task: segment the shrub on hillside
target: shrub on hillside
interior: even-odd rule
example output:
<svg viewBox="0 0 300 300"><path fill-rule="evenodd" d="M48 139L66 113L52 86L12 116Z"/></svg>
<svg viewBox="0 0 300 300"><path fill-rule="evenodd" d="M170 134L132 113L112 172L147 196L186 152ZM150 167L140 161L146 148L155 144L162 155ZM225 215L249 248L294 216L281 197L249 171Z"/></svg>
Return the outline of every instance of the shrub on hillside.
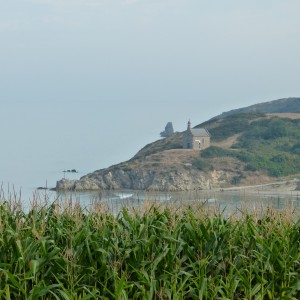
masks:
<svg viewBox="0 0 300 300"><path fill-rule="evenodd" d="M220 141L225 139L235 134L243 132L249 129L251 123L250 121L266 115L262 113L247 113L245 114L232 115L220 121L220 123L218 127L216 127L209 129L212 137L213 142L214 141Z"/></svg>
<svg viewBox="0 0 300 300"><path fill-rule="evenodd" d="M224 148L219 147L215 146L211 146L211 147L204 149L201 153L201 157L204 158L210 158L232 156L232 151L224 149Z"/></svg>
<svg viewBox="0 0 300 300"><path fill-rule="evenodd" d="M299 143L295 144L295 145L291 147L290 152L291 150L291 153L295 154L300 155L300 143Z"/></svg>
<svg viewBox="0 0 300 300"><path fill-rule="evenodd" d="M240 183L243 178L244 178L246 177L242 174L234 176L231 180L231 184L236 185Z"/></svg>
<svg viewBox="0 0 300 300"><path fill-rule="evenodd" d="M211 170L213 168L210 162L206 160L200 159L196 159L198 160L194 160L193 165L193 166L197 168L198 170L203 171Z"/></svg>

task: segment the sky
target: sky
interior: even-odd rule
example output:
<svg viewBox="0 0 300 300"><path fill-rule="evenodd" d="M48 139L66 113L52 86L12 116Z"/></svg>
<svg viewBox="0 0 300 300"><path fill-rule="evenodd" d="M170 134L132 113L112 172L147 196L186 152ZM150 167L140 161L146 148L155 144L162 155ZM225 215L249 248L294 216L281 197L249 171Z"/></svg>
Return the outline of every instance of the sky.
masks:
<svg viewBox="0 0 300 300"><path fill-rule="evenodd" d="M81 175L127 160L146 144L158 139L167 122L171 121L175 131L184 131L189 118L194 126L225 111L275 99L300 96L299 74L300 30L300 0L229 0L225 1L203 0L1 0L0 5L0 125L1 134L0 182L24 188L33 188L47 183L53 186L62 176L63 169L78 169Z"/></svg>

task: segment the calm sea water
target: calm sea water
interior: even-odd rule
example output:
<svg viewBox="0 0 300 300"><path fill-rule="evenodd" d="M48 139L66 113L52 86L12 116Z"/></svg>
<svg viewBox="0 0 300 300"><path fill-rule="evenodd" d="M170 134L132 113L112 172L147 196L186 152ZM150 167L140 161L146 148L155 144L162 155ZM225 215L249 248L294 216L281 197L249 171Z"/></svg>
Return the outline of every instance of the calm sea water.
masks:
<svg viewBox="0 0 300 300"><path fill-rule="evenodd" d="M248 193L247 190L235 191L204 191L174 192L170 193L164 192L150 192L131 190L110 191L96 192L67 192L59 193L49 190L37 190L37 186L30 185L35 179L28 176L28 182L22 178L24 184L15 185L10 183L2 182L2 196L7 199L20 199L25 210L28 209L34 200L50 203L57 200L64 201L78 202L83 207L89 209L91 203L98 202L106 203L115 213L121 210L124 205L137 206L143 205L145 202L168 203L201 203L206 206L215 207L221 211L234 211L246 207L251 209L260 208L263 206L270 206L279 209L289 206L300 208L300 196L296 192L284 195L268 194L268 192L263 191L255 193ZM41 182L40 186L54 187L57 180L64 177L64 172L52 173L54 174L48 174L50 181ZM65 176L70 179L77 179L84 174L76 173L66 173Z"/></svg>
<svg viewBox="0 0 300 300"><path fill-rule="evenodd" d="M174 192L170 193L166 192L150 192L131 190L121 190L119 191L87 192L82 192L72 193L68 192L60 193L55 193L56 199L70 201L73 203L78 202L83 207L89 209L91 204L96 202L105 203L112 211L117 212L121 210L123 206L133 206L138 207L148 203L164 204L168 203L173 204L189 204L197 203L214 208L220 211L229 212L241 210L246 208L259 210L263 207L269 206L278 209L282 209L286 207L291 207L300 208L300 195L295 193L288 195L273 195L259 192L255 193L248 193L244 190L240 191L201 191L179 192Z"/></svg>

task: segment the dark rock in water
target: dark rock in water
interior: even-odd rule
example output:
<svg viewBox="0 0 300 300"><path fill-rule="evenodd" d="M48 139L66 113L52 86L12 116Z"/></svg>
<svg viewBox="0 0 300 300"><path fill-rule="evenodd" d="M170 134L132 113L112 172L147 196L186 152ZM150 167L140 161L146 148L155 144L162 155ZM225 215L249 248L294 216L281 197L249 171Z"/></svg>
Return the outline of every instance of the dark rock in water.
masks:
<svg viewBox="0 0 300 300"><path fill-rule="evenodd" d="M46 187L38 187L37 190L48 190L48 188Z"/></svg>
<svg viewBox="0 0 300 300"><path fill-rule="evenodd" d="M73 170L67 170L61 171L64 173L77 173L79 172L75 169L71 169Z"/></svg>

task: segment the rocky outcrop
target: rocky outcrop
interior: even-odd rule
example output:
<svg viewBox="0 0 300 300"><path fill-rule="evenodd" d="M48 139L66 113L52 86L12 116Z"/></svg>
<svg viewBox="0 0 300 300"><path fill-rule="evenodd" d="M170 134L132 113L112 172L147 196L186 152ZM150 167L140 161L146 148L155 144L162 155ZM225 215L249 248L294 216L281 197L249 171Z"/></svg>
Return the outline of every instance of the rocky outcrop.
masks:
<svg viewBox="0 0 300 300"><path fill-rule="evenodd" d="M169 137L173 135L174 133L173 125L172 122L168 122L166 126L165 125L165 130L162 132L160 134L161 137Z"/></svg>
<svg viewBox="0 0 300 300"><path fill-rule="evenodd" d="M199 170L186 168L179 171L177 170L154 170L132 169L109 168L97 171L82 177L80 180L71 180L63 179L57 182L56 189L59 190L74 190L78 191L87 190L96 190L103 189L107 190L112 189L124 189L145 190L168 191L182 191L199 189L200 190L207 189L218 186L223 183L228 181L229 174L221 171L214 171L206 173L199 171Z"/></svg>
<svg viewBox="0 0 300 300"><path fill-rule="evenodd" d="M56 190L76 191L91 190L97 190L101 189L101 188L97 182L93 179L91 178L92 179L82 180L76 180L62 179L56 182Z"/></svg>

